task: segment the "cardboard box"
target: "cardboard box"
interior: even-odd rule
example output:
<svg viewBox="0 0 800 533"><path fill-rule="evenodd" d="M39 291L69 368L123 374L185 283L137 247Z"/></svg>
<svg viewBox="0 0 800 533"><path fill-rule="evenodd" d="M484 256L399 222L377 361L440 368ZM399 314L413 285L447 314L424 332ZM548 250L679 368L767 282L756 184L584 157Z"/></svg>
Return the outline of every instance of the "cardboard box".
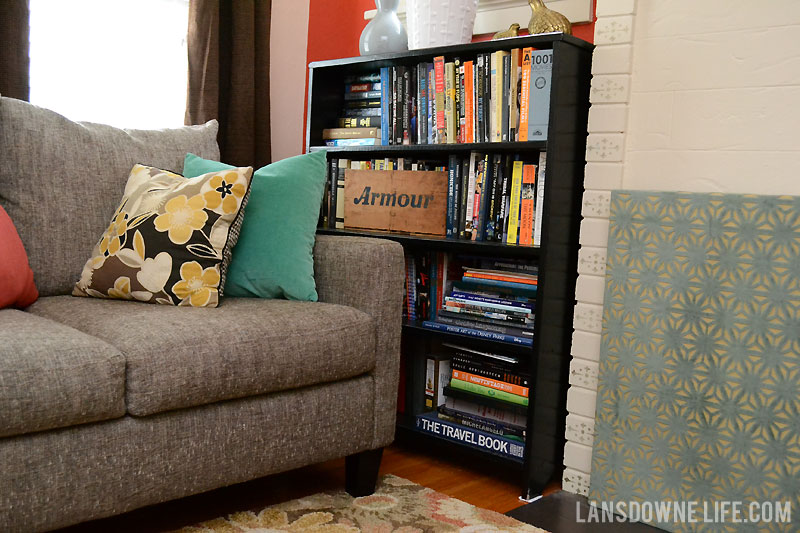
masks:
<svg viewBox="0 0 800 533"><path fill-rule="evenodd" d="M344 228L378 230L396 232L425 234L442 236L446 235L446 219L448 187L448 179L447 172L429 171L404 171L352 170L348 169L345 174L344 201Z"/></svg>

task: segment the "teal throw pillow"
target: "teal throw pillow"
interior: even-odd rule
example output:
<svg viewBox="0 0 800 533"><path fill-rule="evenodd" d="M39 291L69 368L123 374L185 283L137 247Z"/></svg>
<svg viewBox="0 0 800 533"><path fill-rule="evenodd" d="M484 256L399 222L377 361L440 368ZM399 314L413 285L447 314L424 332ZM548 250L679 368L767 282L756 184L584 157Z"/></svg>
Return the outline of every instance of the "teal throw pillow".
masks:
<svg viewBox="0 0 800 533"><path fill-rule="evenodd" d="M252 178L250 194L238 242L234 249L225 284L225 296L283 298L306 301L317 301L313 264L313 248L326 175L326 155L323 150L293 157L270 164L255 171ZM219 162L207 160L190 153L185 156L184 175L188 178L235 167Z"/></svg>

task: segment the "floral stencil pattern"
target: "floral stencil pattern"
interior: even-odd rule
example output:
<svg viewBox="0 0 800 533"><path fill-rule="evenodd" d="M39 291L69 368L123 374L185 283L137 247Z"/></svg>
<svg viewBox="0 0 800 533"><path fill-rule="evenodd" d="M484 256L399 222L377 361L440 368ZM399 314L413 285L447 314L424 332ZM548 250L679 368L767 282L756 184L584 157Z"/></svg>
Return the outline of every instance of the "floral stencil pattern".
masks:
<svg viewBox="0 0 800 533"><path fill-rule="evenodd" d="M200 307L217 306L223 291L225 274L239 231L248 197L253 168L247 167L209 173L195 178L187 179L177 174L141 165L135 165L129 177L123 197L109 225L94 248L73 291L76 296L120 299L162 304Z"/></svg>
<svg viewBox="0 0 800 533"><path fill-rule="evenodd" d="M495 512L479 508L398 477L387 475L380 481L375 493L370 496L355 498L344 492L317 494L269 507L258 512L244 511L181 529L178 533L365 533L424 533L435 532L490 533L512 532L547 533L542 530Z"/></svg>

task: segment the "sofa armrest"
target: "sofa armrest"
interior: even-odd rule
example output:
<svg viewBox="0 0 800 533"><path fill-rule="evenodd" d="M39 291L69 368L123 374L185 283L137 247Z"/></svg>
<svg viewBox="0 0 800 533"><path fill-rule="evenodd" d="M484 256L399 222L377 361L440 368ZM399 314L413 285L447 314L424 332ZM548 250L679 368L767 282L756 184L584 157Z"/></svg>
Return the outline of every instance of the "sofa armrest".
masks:
<svg viewBox="0 0 800 533"><path fill-rule="evenodd" d="M373 317L376 323L376 367L373 374L375 382L375 427L373 449L387 445L394 439L399 364L404 276L404 259L402 246L395 242L383 239L321 235L317 235L314 251L315 282L320 301L350 306L358 309Z"/></svg>

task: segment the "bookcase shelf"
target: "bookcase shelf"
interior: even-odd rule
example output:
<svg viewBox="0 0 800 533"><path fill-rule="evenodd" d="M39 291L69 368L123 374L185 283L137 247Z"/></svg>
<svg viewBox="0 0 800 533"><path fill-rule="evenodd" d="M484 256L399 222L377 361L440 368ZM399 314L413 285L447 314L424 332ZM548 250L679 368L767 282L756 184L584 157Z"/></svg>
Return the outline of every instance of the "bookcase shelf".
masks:
<svg viewBox="0 0 800 533"><path fill-rule="evenodd" d="M354 152L359 154L390 155L397 156L403 154L423 155L428 154L445 154L474 151L483 152L495 152L499 153L535 151L545 150L547 146L546 141L528 141L526 142L463 143L439 144L388 145L342 147L310 146L309 151L325 150L335 152Z"/></svg>
<svg viewBox="0 0 800 533"><path fill-rule="evenodd" d="M337 229L319 228L316 233L323 234L384 238L398 242L406 246L422 249L445 251L455 253L481 254L505 257L537 258L539 254L539 247L513 245L493 242L459 240L433 236L413 235L354 229Z"/></svg>
<svg viewBox="0 0 800 533"><path fill-rule="evenodd" d="M409 253L443 253L480 258L511 259L537 266L538 272L532 347L426 328L417 320L405 320L402 330L405 367L400 371L413 372L424 364L427 353L449 343L517 358L530 378L530 400L525 416L527 420L524 459L520 461L425 432L417 427L417 408L409 412L409 403L404 404L405 412L398 415L398 430L406 438L469 452L474 458L503 463L519 475L522 495L526 499L541 493L544 486L562 469L569 364L583 184L593 44L560 33L530 36L389 54L310 63L306 143L306 152L326 149L328 160L358 159L413 158L447 164L451 155L466 159L472 152L520 157L523 161L532 161L541 153L546 155L546 161L540 245L536 247L428 236L353 229L318 228L318 234L389 239L401 243ZM346 77L375 73L385 67L413 67L420 63L431 63L436 56L444 56L447 62L459 57L468 62L478 54L527 47L552 50L552 73L547 141L324 147L323 129L336 127L344 102L343 91ZM406 394L423 393L406 387Z"/></svg>

